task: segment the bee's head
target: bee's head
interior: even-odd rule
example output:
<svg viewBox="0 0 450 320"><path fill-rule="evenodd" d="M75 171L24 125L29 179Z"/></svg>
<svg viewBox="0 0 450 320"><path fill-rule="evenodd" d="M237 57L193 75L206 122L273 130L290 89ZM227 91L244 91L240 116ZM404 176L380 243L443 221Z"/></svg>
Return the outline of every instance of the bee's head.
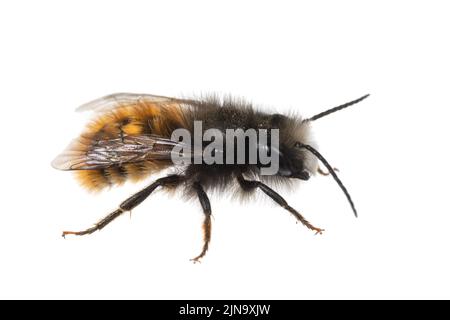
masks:
<svg viewBox="0 0 450 320"><path fill-rule="evenodd" d="M271 128L279 128L279 167L277 175L289 178L297 178L303 180L308 180L310 176L318 171L318 164L319 160L327 169L346 196L356 217L358 215L349 193L329 163L319 152L312 136L311 127L312 122L335 112L342 110L363 100L370 95L366 95L357 99L327 110L307 119L303 119L296 117L289 117L277 114L271 116Z"/></svg>
<svg viewBox="0 0 450 320"><path fill-rule="evenodd" d="M272 124L274 128L279 128L279 169L277 175L292 178L297 178L303 180L307 180L318 171L318 161L316 157L306 150L300 149L296 147L296 143L300 141L305 144L311 145L317 148L317 145L313 139L311 122L302 120L301 118L291 117L276 114L272 116Z"/></svg>

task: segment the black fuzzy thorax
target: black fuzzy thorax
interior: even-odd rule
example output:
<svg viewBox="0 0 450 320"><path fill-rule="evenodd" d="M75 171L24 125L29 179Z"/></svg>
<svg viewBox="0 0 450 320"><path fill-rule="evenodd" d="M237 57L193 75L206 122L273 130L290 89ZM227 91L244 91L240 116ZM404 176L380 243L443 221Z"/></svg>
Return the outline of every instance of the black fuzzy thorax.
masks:
<svg viewBox="0 0 450 320"><path fill-rule="evenodd" d="M219 129L225 138L225 129L240 129L244 130L251 129L268 129L268 140L270 144L270 129L279 129L280 139L280 166L286 165L295 167L295 170L304 170L298 151L291 147L295 142L293 131L299 123L299 119L277 114L269 114L255 109L250 103L240 100L229 98L222 100L215 98L208 98L188 105L189 112L186 116L189 131L194 135L194 120L201 121L203 131L210 129ZM246 140L246 164L226 164L224 159L224 164L191 164L186 168L184 175L188 184L198 182L208 190L223 190L231 184L236 182L236 178L241 175L249 179L258 179L270 184L290 183L288 178L279 175L271 176L260 176L260 168L264 165L259 162L259 156L256 164L248 164L248 148L253 146L247 145L250 141ZM226 157L226 143L222 151ZM211 142L204 142L204 147Z"/></svg>

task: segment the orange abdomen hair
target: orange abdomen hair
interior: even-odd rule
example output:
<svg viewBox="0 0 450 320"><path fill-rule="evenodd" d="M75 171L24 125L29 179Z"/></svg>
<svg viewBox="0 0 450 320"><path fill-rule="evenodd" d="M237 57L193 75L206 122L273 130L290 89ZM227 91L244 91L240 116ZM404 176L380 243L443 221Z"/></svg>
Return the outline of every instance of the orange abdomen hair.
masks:
<svg viewBox="0 0 450 320"><path fill-rule="evenodd" d="M125 136L134 136L153 135L169 139L173 130L179 128L188 128L186 117L179 102L173 101L167 101L163 103L141 100L135 103L123 104L119 106L100 114L89 123L84 131L79 138L76 150L80 152L86 152L102 140L115 139L119 139ZM152 173L166 168L172 164L171 160L163 159L147 159L143 161L114 165L99 169L77 170L75 172L76 177L82 186L91 191L99 191L109 186L122 184L127 180L137 181L142 179Z"/></svg>

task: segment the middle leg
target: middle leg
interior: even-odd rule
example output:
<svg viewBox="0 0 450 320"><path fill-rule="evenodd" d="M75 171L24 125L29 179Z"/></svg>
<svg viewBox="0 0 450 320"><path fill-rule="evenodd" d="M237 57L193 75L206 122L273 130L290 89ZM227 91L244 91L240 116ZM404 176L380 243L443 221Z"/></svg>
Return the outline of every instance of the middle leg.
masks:
<svg viewBox="0 0 450 320"><path fill-rule="evenodd" d="M208 249L211 236L211 207L209 199L206 193L203 188L199 182L195 182L193 185L203 210L204 216L203 228L204 236L204 242L202 250L200 254L196 258L190 259L194 262L200 262L200 260L206 253Z"/></svg>

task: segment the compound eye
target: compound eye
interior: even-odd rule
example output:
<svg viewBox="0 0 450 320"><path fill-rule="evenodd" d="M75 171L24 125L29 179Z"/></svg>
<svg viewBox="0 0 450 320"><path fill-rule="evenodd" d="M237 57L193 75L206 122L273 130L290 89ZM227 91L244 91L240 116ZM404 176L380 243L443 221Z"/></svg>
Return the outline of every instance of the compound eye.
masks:
<svg viewBox="0 0 450 320"><path fill-rule="evenodd" d="M303 172L299 172L297 175L298 178L302 180L306 180L305 181L309 180L310 176L310 173L307 171L301 171Z"/></svg>

